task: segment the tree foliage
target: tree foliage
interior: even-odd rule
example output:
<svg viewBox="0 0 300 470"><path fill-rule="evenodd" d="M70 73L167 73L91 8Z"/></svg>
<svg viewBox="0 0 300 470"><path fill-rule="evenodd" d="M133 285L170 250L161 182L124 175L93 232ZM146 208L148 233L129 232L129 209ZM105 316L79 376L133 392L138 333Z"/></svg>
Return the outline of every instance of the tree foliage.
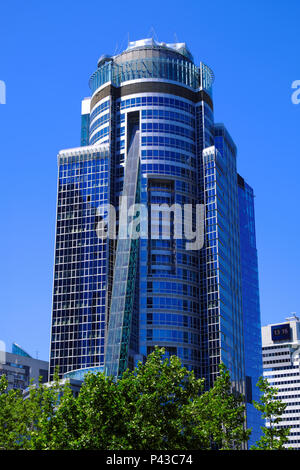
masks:
<svg viewBox="0 0 300 470"><path fill-rule="evenodd" d="M165 358L163 349L156 348L144 364L140 363L133 371L127 370L119 381L100 373L96 374L88 373L77 397L74 396L68 384L61 385L57 377L51 385L30 386L29 396L24 400L19 391L6 391L7 383L4 376L0 381L0 449L79 450L89 449L106 450L153 450L240 449L249 438L250 431L245 429L245 407L242 396L233 392L229 372L221 364L219 376L210 390L204 392L204 380L195 378L194 373L183 367L178 357Z"/></svg>
<svg viewBox="0 0 300 470"><path fill-rule="evenodd" d="M266 426L261 427L263 434L260 439L255 445L250 448L253 450L285 450L284 444L288 443L288 437L290 428L282 428L278 427L282 418L281 417L287 405L279 400L277 398L278 390L270 385L267 379L261 377L258 382L258 386L261 392L260 402L253 402L255 408L261 412L261 416L266 422Z"/></svg>
<svg viewBox="0 0 300 470"><path fill-rule="evenodd" d="M245 405L244 398L240 393L233 391L229 373L223 363L219 366L220 372L212 388L199 398L205 417L213 445L220 450L241 449L250 437L251 431L246 429L245 422Z"/></svg>

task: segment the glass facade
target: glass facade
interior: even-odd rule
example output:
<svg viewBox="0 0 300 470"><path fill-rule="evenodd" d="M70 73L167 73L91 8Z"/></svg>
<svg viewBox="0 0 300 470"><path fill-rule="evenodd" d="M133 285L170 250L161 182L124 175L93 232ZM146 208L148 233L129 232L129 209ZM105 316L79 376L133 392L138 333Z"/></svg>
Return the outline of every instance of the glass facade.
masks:
<svg viewBox="0 0 300 470"><path fill-rule="evenodd" d="M103 147L83 147L61 152L58 157L58 164L59 168L55 257L52 323L50 363L50 381L57 366L61 374L77 369L103 365L104 355L106 289L108 262L108 245L106 241L98 238L95 230L99 216L100 208L107 203L109 192L109 149Z"/></svg>
<svg viewBox="0 0 300 470"><path fill-rule="evenodd" d="M229 367L235 390L245 392L245 359L244 354L243 299L241 261L238 196L236 162L236 148L224 125L214 125L212 94L213 72L205 65L196 66L185 44L161 44L149 39L129 44L129 48L115 57L101 56L97 70L90 79L91 97L83 101L81 147L60 152L58 159L59 171L56 244L50 371L53 377L55 367L59 367L60 374L81 374L80 370L103 370L118 378L126 367L132 367L150 353L156 345L164 347L167 355L177 354L186 367L205 379L207 388L212 385L218 373L218 364L222 361ZM116 233L121 231L119 199L126 195L130 201L140 204L147 209L148 219L140 223L141 236L136 240L98 239L95 228L100 220L105 220L108 228L111 222L107 215L107 203L115 207ZM181 238L176 231L187 227L183 222L178 224L176 216L186 205L190 208L188 230L197 233L197 206L203 207L204 246L200 249L191 249L185 229ZM165 236L167 219L170 232Z"/></svg>
<svg viewBox="0 0 300 470"><path fill-rule="evenodd" d="M26 357L31 357L26 351L17 344L15 343L13 343L12 346L12 354L13 354Z"/></svg>
<svg viewBox="0 0 300 470"><path fill-rule="evenodd" d="M261 415L252 404L252 400L259 401L259 390L256 386L259 378L263 374L262 355L261 328L259 294L258 271L255 226L254 203L254 197L253 190L239 174L238 176L239 219L242 286L243 317L244 327L245 369L246 382L247 416L247 426L253 429L249 442L250 445L254 444L260 438L262 422Z"/></svg>
<svg viewBox="0 0 300 470"><path fill-rule="evenodd" d="M235 384L236 389L244 392L244 339L242 305L241 275L240 266L239 212L237 184L236 153L236 147L224 125L217 124L215 128L215 146L218 151L215 165L216 183L216 207L215 211L217 228L216 227L217 239L219 286L220 325L221 341L221 359L231 371L231 377ZM214 221L212 225L214 230Z"/></svg>
<svg viewBox="0 0 300 470"><path fill-rule="evenodd" d="M215 146L208 147L203 152L204 184L206 211L206 242L203 248L203 261L206 265L206 275L205 279L206 291L206 303L207 309L206 318L208 334L208 359L210 371L210 386L218 375L218 364L222 361L230 370L234 388L243 393L245 392L243 324L242 311L242 298L240 272L240 265L238 211L238 203L236 179L236 148L224 125L215 125L214 129L215 139Z"/></svg>

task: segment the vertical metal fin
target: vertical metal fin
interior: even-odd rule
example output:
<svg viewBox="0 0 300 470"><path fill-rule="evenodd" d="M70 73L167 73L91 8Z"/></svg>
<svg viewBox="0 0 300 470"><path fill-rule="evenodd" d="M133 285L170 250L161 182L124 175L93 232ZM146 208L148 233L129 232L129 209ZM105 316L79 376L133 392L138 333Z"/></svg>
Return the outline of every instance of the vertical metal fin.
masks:
<svg viewBox="0 0 300 470"><path fill-rule="evenodd" d="M130 238L120 238L120 232L121 228L119 225L119 236L117 244L113 281L111 303L107 335L105 357L105 372L107 376L120 377L127 367L128 363L128 354L130 338L131 323L134 299L134 293L138 253L138 241ZM125 166L123 192L122 195L127 197L127 210L136 202L138 183L138 178L140 155L140 148L139 137L140 133L137 129L132 137L126 160Z"/></svg>

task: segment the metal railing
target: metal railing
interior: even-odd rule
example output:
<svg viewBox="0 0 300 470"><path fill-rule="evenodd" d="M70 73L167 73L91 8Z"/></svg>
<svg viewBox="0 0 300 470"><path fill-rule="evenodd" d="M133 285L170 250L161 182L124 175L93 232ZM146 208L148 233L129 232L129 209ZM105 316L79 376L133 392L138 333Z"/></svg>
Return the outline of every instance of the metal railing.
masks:
<svg viewBox="0 0 300 470"><path fill-rule="evenodd" d="M151 78L169 80L183 84L195 90L200 88L206 90L211 96L212 90L212 85L214 78L213 71L206 65L200 62L200 68L188 61L184 60L167 58L144 58L124 62L121 64L117 64L112 61L106 63L99 67L90 78L89 85L93 93L105 83L110 82L115 86L119 86L124 82L139 79L147 79Z"/></svg>

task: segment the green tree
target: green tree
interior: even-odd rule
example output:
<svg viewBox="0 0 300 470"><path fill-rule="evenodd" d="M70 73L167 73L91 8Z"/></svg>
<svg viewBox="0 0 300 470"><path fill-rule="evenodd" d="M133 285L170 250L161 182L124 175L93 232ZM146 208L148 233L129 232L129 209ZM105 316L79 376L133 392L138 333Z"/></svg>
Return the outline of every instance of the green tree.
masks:
<svg viewBox="0 0 300 470"><path fill-rule="evenodd" d="M282 428L278 427L282 418L281 417L287 405L279 400L277 398L278 390L270 385L267 379L260 377L258 384L257 384L261 392L260 403L255 401L253 403L256 409L261 412L262 419L266 420L266 426L261 427L263 434L260 439L255 445L251 446L251 450L285 450L284 444L288 443L288 437L290 428Z"/></svg>
<svg viewBox="0 0 300 470"><path fill-rule="evenodd" d="M0 377L0 449L11 450L23 448L23 443L22 436L24 432L24 424L20 417L23 416L24 406L24 402L22 397L22 393L18 390L7 390L8 384L5 374Z"/></svg>
<svg viewBox="0 0 300 470"><path fill-rule="evenodd" d="M126 371L121 379L116 381L101 374L88 374L77 398L78 418L77 425L78 435L73 439L68 440L70 448L115 450L126 449L142 450L199 449L209 447L209 441L199 428L195 429L187 418L192 401L199 396L203 387L203 380L196 379L193 373L182 367L179 359L175 356L163 359L164 351L156 349L153 353L149 355L145 364L140 363L134 371Z"/></svg>
<svg viewBox="0 0 300 470"><path fill-rule="evenodd" d="M175 356L169 358L164 356L165 350L156 348L148 357L144 364L140 363L133 371L126 371L119 381L100 373L96 374L87 374L78 396L74 397L69 385L61 385L57 377L50 386L39 384L30 388L29 396L24 400L19 392L5 392L5 378L0 383L0 448L5 449L14 448L48 450L64 449L135 450L179 450L210 449L216 445L222 449L241 448L243 442L247 440L249 432L244 429L244 407L241 396L232 393L229 372L221 365L220 374L211 390L204 392L202 379L196 379L193 372L183 367L179 358Z"/></svg>
<svg viewBox="0 0 300 470"><path fill-rule="evenodd" d="M216 380L213 387L199 398L202 410L202 420L203 424L206 428L211 440L212 446L220 450L241 449L248 440L252 431L246 429L245 422L246 411L244 398L242 394L233 390L229 372L222 362L219 367L219 375Z"/></svg>
<svg viewBox="0 0 300 470"><path fill-rule="evenodd" d="M40 382L38 385L31 385L28 398L24 399L24 410L26 427L26 431L24 437L24 448L30 450L50 450L56 448L55 444L57 439L62 440L63 428L58 426L58 411L60 407L60 400L62 404L70 392L68 386L60 384L57 372L51 386L45 385Z"/></svg>
<svg viewBox="0 0 300 470"><path fill-rule="evenodd" d="M4 374L0 380L0 449L10 450L13 449L40 449L45 450L55 448L61 448L61 440L65 430L63 425L59 420L60 413L57 413L60 407L60 396L65 397L61 403L66 405L69 394L74 399L71 391L67 385L60 386L57 376L53 384L49 387L42 384L35 385L31 384L29 394L25 400L20 390L7 390L7 380Z"/></svg>

